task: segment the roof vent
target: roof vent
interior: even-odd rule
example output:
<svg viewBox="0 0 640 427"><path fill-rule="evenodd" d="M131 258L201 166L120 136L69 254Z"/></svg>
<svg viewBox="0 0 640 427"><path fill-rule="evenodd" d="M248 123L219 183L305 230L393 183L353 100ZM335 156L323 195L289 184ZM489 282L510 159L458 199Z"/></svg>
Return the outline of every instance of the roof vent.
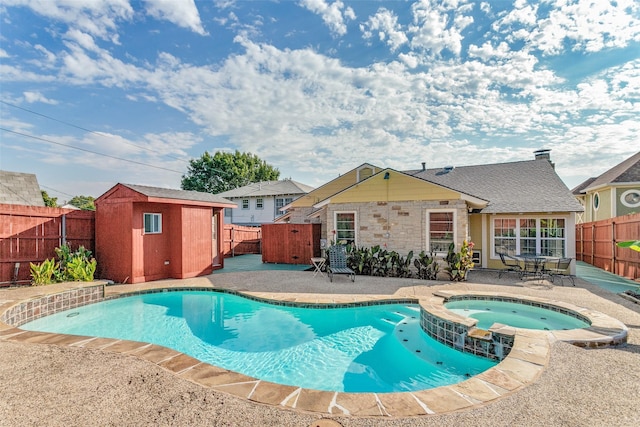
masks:
<svg viewBox="0 0 640 427"><path fill-rule="evenodd" d="M447 173L453 170L454 168L454 166L445 166L443 169L444 172Z"/></svg>
<svg viewBox="0 0 640 427"><path fill-rule="evenodd" d="M422 167L422 171L425 171L426 169L426 162L423 162L421 163Z"/></svg>

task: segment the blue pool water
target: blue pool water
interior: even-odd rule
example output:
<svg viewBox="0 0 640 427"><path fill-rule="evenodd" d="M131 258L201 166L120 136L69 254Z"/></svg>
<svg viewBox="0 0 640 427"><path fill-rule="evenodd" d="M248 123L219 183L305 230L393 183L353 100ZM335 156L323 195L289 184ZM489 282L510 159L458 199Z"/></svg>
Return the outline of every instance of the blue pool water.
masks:
<svg viewBox="0 0 640 427"><path fill-rule="evenodd" d="M417 305L381 305L362 307L320 309L277 306L230 294L200 291L181 291L137 295L86 306L44 317L20 327L27 330L102 337L148 342L171 348L213 365L272 382L320 390L354 392L392 392L421 390L463 381L494 366L496 362L458 351L438 343L423 332L419 325L420 311Z"/></svg>
<svg viewBox="0 0 640 427"><path fill-rule="evenodd" d="M477 327L488 330L495 322L519 328L545 330L561 330L587 328L589 324L575 317L547 309L523 304L509 302L486 300L460 300L446 303L445 307L454 313L479 320Z"/></svg>

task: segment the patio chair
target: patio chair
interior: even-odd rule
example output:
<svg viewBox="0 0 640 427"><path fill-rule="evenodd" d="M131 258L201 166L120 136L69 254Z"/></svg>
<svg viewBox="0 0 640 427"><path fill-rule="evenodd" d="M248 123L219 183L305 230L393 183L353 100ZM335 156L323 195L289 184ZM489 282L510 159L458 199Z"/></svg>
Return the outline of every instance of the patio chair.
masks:
<svg viewBox="0 0 640 427"><path fill-rule="evenodd" d="M505 273L509 272L513 272L517 273L519 277L522 277L523 273L522 267L520 265L520 261L515 258L505 253L497 252L500 258L504 268L498 271L498 279Z"/></svg>
<svg viewBox="0 0 640 427"><path fill-rule="evenodd" d="M326 268L326 271L329 277L331 282L333 281L333 274L348 274L352 282L356 281L355 280L355 273L352 269L347 266L347 259L346 250L345 246L339 245L330 247L328 250L329 258L329 264Z"/></svg>
<svg viewBox="0 0 640 427"><path fill-rule="evenodd" d="M549 267L545 269L545 274L548 274L552 283L554 283L556 278L560 278L561 283L562 285L565 278L570 280L573 286L575 286L575 276L569 273L569 268L573 258L559 258L557 262L552 263Z"/></svg>

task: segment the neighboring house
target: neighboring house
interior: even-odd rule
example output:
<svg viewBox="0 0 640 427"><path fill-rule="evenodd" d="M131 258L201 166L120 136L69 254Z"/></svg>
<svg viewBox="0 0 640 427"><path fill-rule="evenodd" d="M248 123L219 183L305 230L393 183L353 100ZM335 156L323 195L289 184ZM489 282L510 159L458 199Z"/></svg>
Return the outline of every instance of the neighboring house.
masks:
<svg viewBox="0 0 640 427"><path fill-rule="evenodd" d="M135 283L168 278L180 279L209 274L215 269L223 267L223 209L235 206L232 202L219 196L208 193L125 184L119 183L95 200L95 245L100 277L110 278L120 283Z"/></svg>
<svg viewBox="0 0 640 427"><path fill-rule="evenodd" d="M35 174L24 173L4 171L0 171L0 204L26 205L29 206L45 206L40 187Z"/></svg>
<svg viewBox="0 0 640 427"><path fill-rule="evenodd" d="M640 212L640 151L597 177L590 178L573 189L572 192L579 202L583 205L585 210L583 214L578 216L577 223L609 219L615 217Z"/></svg>
<svg viewBox="0 0 640 427"><path fill-rule="evenodd" d="M237 204L237 208L225 209L225 222L238 225L253 226L259 226L266 223L273 223L274 219L284 214L281 210L284 206L313 190L313 188L290 179L275 181L267 181L255 183L217 194Z"/></svg>
<svg viewBox="0 0 640 427"><path fill-rule="evenodd" d="M285 206L288 211L279 221L294 223L322 223L322 237L330 241L344 241L360 247L382 246L405 255L411 250L416 255L421 251L444 256L452 241L458 251L465 238L473 241L477 267L502 268L496 249L501 248L516 254L538 253L554 256L575 257L575 213L583 211L582 207L556 173L548 150L537 150L534 160L483 165L426 169L424 162L421 169L402 172L391 169L385 169L366 163L323 185Z"/></svg>

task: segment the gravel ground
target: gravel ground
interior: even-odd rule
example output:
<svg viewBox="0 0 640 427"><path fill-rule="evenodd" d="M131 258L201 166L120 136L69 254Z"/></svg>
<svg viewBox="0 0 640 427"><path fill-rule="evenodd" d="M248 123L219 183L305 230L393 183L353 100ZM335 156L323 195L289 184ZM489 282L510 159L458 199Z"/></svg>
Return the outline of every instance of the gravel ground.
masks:
<svg viewBox="0 0 640 427"><path fill-rule="evenodd" d="M131 356L86 349L0 341L0 383L3 387L0 403L0 426L311 426L317 423L321 416L253 403L203 387L176 377L155 365ZM575 288L519 284L506 287L502 284L495 285L495 278L472 277L477 286L471 283L415 287L415 281L382 282L390 294L423 293L433 289L458 288L495 290L556 298L604 312L625 323L629 329L629 343L622 347L588 350L559 342L553 343L549 366L536 382L510 395L481 407L450 414L409 418L381 418L334 417L342 426L451 426L455 425L528 426L640 426L640 307L619 297L580 281ZM261 278L241 287L265 290L260 282L273 283L274 276L261 272ZM216 276L216 282L235 282L232 274ZM0 299L11 299L13 295L10 290L0 290ZM306 279L302 285L314 292L315 283ZM327 287L327 280L318 279L317 285ZM300 283L299 277L309 278L305 276L292 276L292 282Z"/></svg>

